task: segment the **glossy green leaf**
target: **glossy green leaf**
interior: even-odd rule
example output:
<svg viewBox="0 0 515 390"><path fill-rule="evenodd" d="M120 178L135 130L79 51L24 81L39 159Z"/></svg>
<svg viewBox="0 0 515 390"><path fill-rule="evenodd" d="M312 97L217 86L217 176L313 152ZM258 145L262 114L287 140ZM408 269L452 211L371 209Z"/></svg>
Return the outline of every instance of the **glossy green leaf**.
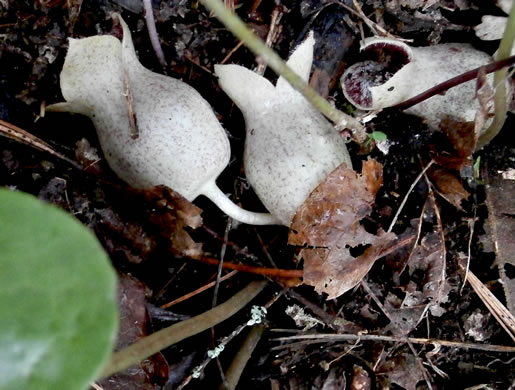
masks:
<svg viewBox="0 0 515 390"><path fill-rule="evenodd" d="M0 390L43 390L50 389L83 390L98 376L111 352L115 336L118 318L116 303L116 276L105 253L93 234L70 215L27 194L0 189Z"/></svg>

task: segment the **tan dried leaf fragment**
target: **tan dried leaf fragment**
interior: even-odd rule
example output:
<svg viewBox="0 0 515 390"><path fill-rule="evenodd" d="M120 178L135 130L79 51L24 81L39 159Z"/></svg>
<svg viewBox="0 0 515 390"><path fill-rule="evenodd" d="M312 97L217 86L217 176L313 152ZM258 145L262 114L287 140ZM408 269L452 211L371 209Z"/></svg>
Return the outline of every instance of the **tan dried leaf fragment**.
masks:
<svg viewBox="0 0 515 390"><path fill-rule="evenodd" d="M200 215L202 210L186 199L178 193L167 187L163 186L157 186L143 192L148 201L154 202L155 206L154 211L150 216L149 220L156 225L160 227L160 233L171 240L171 250L175 255L197 258L202 255L202 245L194 241L188 233L187 228L195 229L202 224L202 219Z"/></svg>
<svg viewBox="0 0 515 390"><path fill-rule="evenodd" d="M355 286L368 272L384 247L396 237L393 233L385 233L381 230L375 235L366 231L360 223L361 219L370 214L376 194L382 183L382 165L372 158L363 163L362 173L358 174L343 164L333 171L310 195L303 205L298 209L291 226L289 236L289 244L293 245L314 247L301 250L301 254L304 259L304 283L314 286L317 293L328 293L328 299L336 298ZM351 253L351 249L359 250L364 249L361 255L354 257Z"/></svg>

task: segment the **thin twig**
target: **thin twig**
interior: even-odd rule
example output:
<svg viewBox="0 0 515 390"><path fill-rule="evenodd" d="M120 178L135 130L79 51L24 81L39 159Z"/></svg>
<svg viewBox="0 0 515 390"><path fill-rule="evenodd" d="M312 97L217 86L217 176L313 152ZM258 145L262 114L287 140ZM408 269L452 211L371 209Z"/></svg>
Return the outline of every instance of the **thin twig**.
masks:
<svg viewBox="0 0 515 390"><path fill-rule="evenodd" d="M471 250L474 231L475 222L476 220L476 208L474 208L474 216L468 221L469 229L469 238L468 243L467 258L463 283L460 289L460 296L467 281L470 264L471 258Z"/></svg>
<svg viewBox="0 0 515 390"><path fill-rule="evenodd" d="M511 57L498 61L493 62L487 65L476 68L454 77L439 84L407 100L385 109L385 110L396 109L400 109L402 110L407 109L438 94L440 94L456 86L474 79L482 72L486 74L505 68L515 63L515 56L511 56Z"/></svg>
<svg viewBox="0 0 515 390"><path fill-rule="evenodd" d="M222 273L224 260L227 247L227 243L229 235L232 225L232 218L228 217L224 234L224 241L223 239L220 255L220 259L217 271L215 288L213 294L212 303L212 307L216 306L219 287Z"/></svg>
<svg viewBox="0 0 515 390"><path fill-rule="evenodd" d="M432 159L429 163L422 171L411 185L405 196L394 217L387 231L387 232L391 232L402 210L406 203L409 196L413 190L416 185L426 172L431 166L434 162Z"/></svg>
<svg viewBox="0 0 515 390"><path fill-rule="evenodd" d="M353 0L353 4L359 16L367 25L370 28L374 35L380 35L392 37L392 35L390 34L383 28L368 18L364 13L361 8L361 7L357 1L358 0ZM378 34L378 30L380 33L382 34Z"/></svg>
<svg viewBox="0 0 515 390"><path fill-rule="evenodd" d="M166 69L167 65L165 57L160 42L157 32L153 13L152 4L151 0L143 0L144 10L144 14L147 28L153 49L159 62L164 69Z"/></svg>
<svg viewBox="0 0 515 390"><path fill-rule="evenodd" d="M240 40L237 45L232 49L228 52L228 53L220 63L221 64L225 64L232 56L243 44L242 40L241 42Z"/></svg>
<svg viewBox="0 0 515 390"><path fill-rule="evenodd" d="M70 159L62 154L54 150L52 147L42 140L26 131L10 123L0 120L0 134L8 138L13 140L27 145L39 150L50 154L70 164L77 169L82 170L82 167L74 161Z"/></svg>
<svg viewBox="0 0 515 390"><path fill-rule="evenodd" d="M267 47L272 47L274 41L275 41L278 34L278 28L279 24L284 12L282 6L278 5L273 10L271 16L271 20L269 30L266 39L265 43ZM266 63L262 62L257 65L256 71L254 72L262 76L266 70Z"/></svg>
<svg viewBox="0 0 515 390"><path fill-rule="evenodd" d="M236 14L232 13L224 7L223 3L219 0L200 0L205 6L215 13L217 18L239 39L256 55L266 62L276 73L284 78L324 115L334 123L337 130L341 130L347 128L358 131L363 131L363 125L356 119L340 111L320 95L297 75L279 56L276 52L266 46L264 42L255 35Z"/></svg>
<svg viewBox="0 0 515 390"><path fill-rule="evenodd" d="M228 335L222 338L217 344L215 348L207 353L207 357L198 365L193 370L193 372L184 379L177 389L180 390L190 383L192 379L200 377L204 370L212 359L216 358L218 363L218 355L224 350L226 345L243 331L247 327L256 325L260 326L264 320L266 315L266 311L271 305L275 303L282 294L276 294L276 297L272 298L269 302L262 307L252 307L257 309L256 317L254 313L251 319L240 325L232 332ZM223 385L229 384L237 378L230 378L222 372Z"/></svg>
<svg viewBox="0 0 515 390"><path fill-rule="evenodd" d="M510 346L467 343L427 338L400 337L377 335L371 335L363 334L359 335L349 334L315 334L313 335L301 335L275 338L271 341L277 341L310 340L317 341L321 343L341 341L354 341L359 339L362 341L389 342L401 343L406 342L425 345L437 345L447 347L453 347L465 349L479 350L495 352L515 353L515 347ZM270 348L274 350L280 349L284 346Z"/></svg>
<svg viewBox="0 0 515 390"><path fill-rule="evenodd" d="M428 389L432 389L433 387L429 377L427 371L423 365L422 359L419 356L412 343L408 342L407 343L415 359L418 366L421 371L425 381Z"/></svg>
<svg viewBox="0 0 515 390"><path fill-rule="evenodd" d="M498 322L513 340L515 341L515 317L510 312L474 274L473 272L469 270L468 281L471 285L482 301ZM460 269L465 270L465 267L459 263Z"/></svg>
<svg viewBox="0 0 515 390"><path fill-rule="evenodd" d="M250 266L242 264L237 264L228 262L224 262L223 268L237 270L243 272L253 273L274 278L299 278L303 276L303 270L283 269ZM191 259L194 260L198 260L205 263L213 265L219 265L219 260L213 258L203 257L200 259Z"/></svg>
<svg viewBox="0 0 515 390"><path fill-rule="evenodd" d="M183 302L204 291L214 286L217 282L221 282L227 280L239 272L237 271L232 271L215 281L213 281L191 292L186 294L181 297L160 306L162 309L166 309L181 302Z"/></svg>
<svg viewBox="0 0 515 390"><path fill-rule="evenodd" d="M368 285L368 284L364 278L361 282L361 284L367 294L372 297L372 298L376 304L383 313L388 319L391 323L395 322L390 315L388 311L380 301L376 295Z"/></svg>
<svg viewBox="0 0 515 390"><path fill-rule="evenodd" d="M101 377L106 377L116 372L121 371L131 366L169 346L192 336L212 327L230 317L243 308L262 291L267 284L267 281L254 281L234 295L225 302L203 313L189 319L170 326L141 339L135 343L113 354L110 361L104 369Z"/></svg>
<svg viewBox="0 0 515 390"><path fill-rule="evenodd" d="M277 266L275 262L269 252L261 236L257 230L258 229L254 228L254 231L258 240L261 245L262 252L263 252L269 261L271 265L275 268L277 268Z"/></svg>
<svg viewBox="0 0 515 390"><path fill-rule="evenodd" d="M440 264L441 270L439 281L438 294L436 298L431 302L431 306L438 305L443 297L445 287L446 271L446 258L447 252L445 244L445 239L443 223L441 217L440 210L436 202L435 196L428 179L426 174L425 176L426 182L428 183L429 193L429 198L433 207L434 212L436 217L438 229L438 233L440 237L441 249L441 253L440 257L442 261L442 264ZM433 263L433 270L435 266Z"/></svg>

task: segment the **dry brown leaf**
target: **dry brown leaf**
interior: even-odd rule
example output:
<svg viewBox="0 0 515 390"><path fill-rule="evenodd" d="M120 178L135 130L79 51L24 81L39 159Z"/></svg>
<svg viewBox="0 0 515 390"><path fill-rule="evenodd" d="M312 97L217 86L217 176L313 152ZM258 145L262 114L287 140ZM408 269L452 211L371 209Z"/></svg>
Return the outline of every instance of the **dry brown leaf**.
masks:
<svg viewBox="0 0 515 390"><path fill-rule="evenodd" d="M363 162L363 169L360 175L343 163L336 169L313 191L305 202L297 211L292 223L289 235L289 243L293 245L315 247L303 249L300 253L304 259L304 283L314 286L317 293L328 293L328 299L336 298L355 286L367 274L382 249L395 238L395 234L379 231L377 236L366 231L359 221L371 212L376 194L382 183L382 165L373 159ZM356 257L351 254L352 249L363 253Z"/></svg>
<svg viewBox="0 0 515 390"><path fill-rule="evenodd" d="M485 123L488 118L494 111L494 102L493 98L495 93L490 83L488 83L484 69L478 74L476 92L476 96L479 102L480 106L475 118L475 124L474 131L476 138L476 142L481 131L484 127Z"/></svg>
<svg viewBox="0 0 515 390"><path fill-rule="evenodd" d="M440 130L446 135L454 150L446 151L438 150L439 146L437 145L434 151L434 155L433 159L440 165L447 169L457 170L458 171L465 166L473 164L472 155L476 147L477 141L477 136L475 130L475 122L465 122L453 119L449 117L440 122Z"/></svg>
<svg viewBox="0 0 515 390"><path fill-rule="evenodd" d="M463 209L461 205L462 201L466 200L470 195L468 191L464 188L462 180L456 172L444 169L433 165L429 169L427 173L431 181L436 187L440 195L450 203L463 212Z"/></svg>
<svg viewBox="0 0 515 390"><path fill-rule="evenodd" d="M464 172L465 167L472 173L473 160L472 156L477 144L477 137L476 124L473 122L462 122L449 117L440 122L440 129L445 135L451 146L444 146L446 142L441 140L437 141L432 147L432 158L440 167L434 165L429 169L427 173L431 180L435 185L438 191L441 196L460 210L463 211L461 204L463 200L468 199L470 194L464 188L460 172ZM482 123L484 119L482 114L483 107L487 103L481 104L482 108L476 117L476 123ZM477 91L483 95L485 92Z"/></svg>
<svg viewBox="0 0 515 390"><path fill-rule="evenodd" d="M187 200L178 193L164 186L158 186L144 192L145 196L149 201L157 203L157 208L150 215L149 221L156 225L160 226L162 230L162 234L168 236L172 244L171 248L172 252L178 255L196 258L202 255L201 244L195 243L189 234L185 229L188 227L194 229L198 227L202 224L202 219L200 215L202 210Z"/></svg>

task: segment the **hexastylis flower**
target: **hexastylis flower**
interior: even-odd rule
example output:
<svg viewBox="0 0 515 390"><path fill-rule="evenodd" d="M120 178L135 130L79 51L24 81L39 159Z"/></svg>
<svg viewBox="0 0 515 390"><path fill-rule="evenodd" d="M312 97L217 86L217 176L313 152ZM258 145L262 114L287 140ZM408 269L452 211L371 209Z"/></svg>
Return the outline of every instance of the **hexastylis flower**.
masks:
<svg viewBox="0 0 515 390"><path fill-rule="evenodd" d="M256 213L238 208L216 185L215 180L228 164L230 157L230 147L226 134L209 105L196 90L179 80L152 72L141 65L136 56L129 29L121 17L117 16L123 28L123 42L112 36L96 36L83 39L70 39L69 48L60 77L61 89L66 102L48 106L48 111L64 111L78 113L88 116L96 128L102 149L110 166L118 176L135 188L147 188L159 185L167 185L191 201L201 194L207 196L226 213L235 219L250 224L278 224L275 217L266 213Z"/></svg>
<svg viewBox="0 0 515 390"><path fill-rule="evenodd" d="M276 86L257 74L241 66L235 65L216 65L215 70L222 88L238 106L244 115L246 127L246 137L244 157L245 172L248 180L267 209L285 225L289 225L297 209L324 178L342 163L351 164L344 140L328 121L297 91L285 80L280 76ZM309 76L313 57L313 48L315 41L312 34L294 50L287 63L297 74L307 81Z"/></svg>
<svg viewBox="0 0 515 390"><path fill-rule="evenodd" d="M425 47L410 47L404 42L389 38L367 38L361 48L364 56L371 59L350 66L344 73L341 79L344 94L349 101L358 108L366 110L380 109L394 105L417 95L438 84L467 71L488 64L492 58L487 54L474 48L470 44L456 43L448 43ZM473 121L479 108L479 103L476 98L476 82L472 80L448 90L442 95L436 95L406 110L406 112L423 117L430 127L437 128L441 120L449 116L462 121ZM492 77L488 75L488 80L491 81Z"/></svg>

